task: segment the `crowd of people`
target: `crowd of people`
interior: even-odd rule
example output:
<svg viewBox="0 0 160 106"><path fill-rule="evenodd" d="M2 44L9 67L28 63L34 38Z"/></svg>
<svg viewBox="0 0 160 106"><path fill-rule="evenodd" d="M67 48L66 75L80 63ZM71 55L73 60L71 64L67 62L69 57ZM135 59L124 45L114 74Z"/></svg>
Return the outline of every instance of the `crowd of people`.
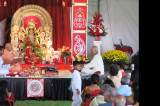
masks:
<svg viewBox="0 0 160 106"><path fill-rule="evenodd" d="M139 77L138 69L136 68L137 69L131 72L133 73L125 73L124 68L124 64L120 62L119 63L110 65L108 75L105 76L105 80L103 81L101 81L101 74L97 74L95 70L91 73L90 82L91 80L91 85L87 86L83 89L80 88L82 88L81 83L81 74L82 76L84 71L81 65L81 62L75 61L73 63L74 68L72 80L72 88L73 94L72 101L73 99L72 106L139 106ZM92 70L93 64L92 67L91 66L90 71ZM93 54L96 55L96 53ZM82 73L81 71L82 69Z"/></svg>

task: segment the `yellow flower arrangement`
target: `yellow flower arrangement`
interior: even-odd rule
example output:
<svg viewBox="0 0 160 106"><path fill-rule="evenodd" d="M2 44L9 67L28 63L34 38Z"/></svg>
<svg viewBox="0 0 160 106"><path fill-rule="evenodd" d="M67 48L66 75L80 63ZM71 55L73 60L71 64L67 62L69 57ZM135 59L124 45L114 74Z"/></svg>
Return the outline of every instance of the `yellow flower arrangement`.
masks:
<svg viewBox="0 0 160 106"><path fill-rule="evenodd" d="M108 64L106 63L110 64L114 63L113 64L118 62L121 61L124 63L124 64L130 62L128 61L128 57L123 51L117 50L110 50L108 51L102 55L102 56L104 63L104 64Z"/></svg>
<svg viewBox="0 0 160 106"><path fill-rule="evenodd" d="M63 46L61 50L61 52L62 56L67 57L67 56L71 55L71 51L73 51L68 47Z"/></svg>
<svg viewBox="0 0 160 106"><path fill-rule="evenodd" d="M88 58L83 54L79 54L79 52L75 57L74 59L78 61L83 63L87 63L88 62Z"/></svg>

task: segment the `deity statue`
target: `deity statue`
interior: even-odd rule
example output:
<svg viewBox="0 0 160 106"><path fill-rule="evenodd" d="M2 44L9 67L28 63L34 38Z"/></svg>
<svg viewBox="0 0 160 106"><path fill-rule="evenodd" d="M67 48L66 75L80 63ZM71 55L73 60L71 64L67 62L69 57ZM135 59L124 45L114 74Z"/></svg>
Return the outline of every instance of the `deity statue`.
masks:
<svg viewBox="0 0 160 106"><path fill-rule="evenodd" d="M27 59L30 60L32 56L30 55L33 55L37 57L37 60L35 61L40 61L41 64L42 62L42 57L43 53L41 44L40 40L40 36L39 38L38 33L35 26L37 24L31 19L28 23L28 27L26 29L25 37L23 48L24 49L23 52L25 52L25 61L28 62Z"/></svg>
<svg viewBox="0 0 160 106"><path fill-rule="evenodd" d="M11 35L10 33L11 39L11 43L13 47L13 53L14 57L22 58L23 57L27 59L29 55L30 54L34 53L38 55L37 59L38 58L40 58L43 62L41 63L46 63L44 62L49 61L51 62L53 60L52 55L54 51L53 46L53 28L51 16L49 14L45 9L37 5L27 5L18 9L15 13L12 19L11 26ZM24 14L19 14L22 13Z"/></svg>

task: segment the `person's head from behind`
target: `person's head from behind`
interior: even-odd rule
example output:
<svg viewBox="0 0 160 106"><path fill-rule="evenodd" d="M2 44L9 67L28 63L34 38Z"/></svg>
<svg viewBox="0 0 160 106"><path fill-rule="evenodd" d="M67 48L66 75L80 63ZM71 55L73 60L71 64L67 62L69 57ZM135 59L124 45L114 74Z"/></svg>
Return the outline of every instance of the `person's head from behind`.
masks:
<svg viewBox="0 0 160 106"><path fill-rule="evenodd" d="M6 101L6 99L8 96L7 97L6 87L5 87L2 85L0 85L0 104L2 101L2 103Z"/></svg>
<svg viewBox="0 0 160 106"><path fill-rule="evenodd" d="M131 82L138 82L139 80L139 70L135 70L131 72L131 77L130 78Z"/></svg>
<svg viewBox="0 0 160 106"><path fill-rule="evenodd" d="M6 90L8 87L8 82L5 80L1 80L0 83L0 85L4 87Z"/></svg>
<svg viewBox="0 0 160 106"><path fill-rule="evenodd" d="M136 104L138 102L139 104L139 82L133 82L131 86L133 95L134 104Z"/></svg>
<svg viewBox="0 0 160 106"><path fill-rule="evenodd" d="M95 84L99 85L100 78L98 74L92 74L91 77L91 84Z"/></svg>
<svg viewBox="0 0 160 106"><path fill-rule="evenodd" d="M112 87L115 88L115 86L112 80L108 78L107 77L103 83L104 84L108 84Z"/></svg>
<svg viewBox="0 0 160 106"><path fill-rule="evenodd" d="M113 102L114 106L125 106L126 102L126 98L124 96L120 95L116 95L113 100Z"/></svg>
<svg viewBox="0 0 160 106"><path fill-rule="evenodd" d="M109 67L109 74L112 76L117 76L118 74L119 69L118 69L117 65L113 64Z"/></svg>
<svg viewBox="0 0 160 106"><path fill-rule="evenodd" d="M115 88L109 88L109 89L105 91L104 96L104 101L108 102L109 101L113 101L114 96L118 95L117 94L117 92Z"/></svg>
<svg viewBox="0 0 160 106"><path fill-rule="evenodd" d="M92 46L91 51L92 54L94 55L98 54L98 47L96 46Z"/></svg>
<svg viewBox="0 0 160 106"><path fill-rule="evenodd" d="M7 101L2 101L4 102L0 102L0 106L10 106L10 103Z"/></svg>
<svg viewBox="0 0 160 106"><path fill-rule="evenodd" d="M124 85L128 85L130 82L130 77L126 76L123 76L121 80L121 84Z"/></svg>
<svg viewBox="0 0 160 106"><path fill-rule="evenodd" d="M82 67L81 62L77 61L73 61L73 66L75 70L80 71L81 71Z"/></svg>
<svg viewBox="0 0 160 106"><path fill-rule="evenodd" d="M0 56L2 56L4 51L4 50L3 46L0 46Z"/></svg>
<svg viewBox="0 0 160 106"><path fill-rule="evenodd" d="M9 52L13 50L11 43L6 43L5 45L5 49L9 51Z"/></svg>
<svg viewBox="0 0 160 106"><path fill-rule="evenodd" d="M119 69L124 69L124 63L122 61L118 61L120 62L117 62L117 65Z"/></svg>
<svg viewBox="0 0 160 106"><path fill-rule="evenodd" d="M105 91L112 88L111 85L107 84L102 84L101 87L101 95L104 95Z"/></svg>

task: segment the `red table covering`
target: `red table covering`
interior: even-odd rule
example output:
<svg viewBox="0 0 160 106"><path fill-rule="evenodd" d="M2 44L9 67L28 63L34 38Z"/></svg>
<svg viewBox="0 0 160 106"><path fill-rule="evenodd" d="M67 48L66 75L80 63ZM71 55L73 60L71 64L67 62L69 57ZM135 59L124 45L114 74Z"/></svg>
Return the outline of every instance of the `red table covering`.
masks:
<svg viewBox="0 0 160 106"><path fill-rule="evenodd" d="M55 66L57 66L57 69L60 70L70 70L71 69L71 65L73 64L69 63L67 65L63 63L59 62L61 63L55 63ZM38 68L44 66L52 66L52 64L36 64L34 65ZM31 67L31 64L21 64L22 68L24 69L28 69L30 65Z"/></svg>

